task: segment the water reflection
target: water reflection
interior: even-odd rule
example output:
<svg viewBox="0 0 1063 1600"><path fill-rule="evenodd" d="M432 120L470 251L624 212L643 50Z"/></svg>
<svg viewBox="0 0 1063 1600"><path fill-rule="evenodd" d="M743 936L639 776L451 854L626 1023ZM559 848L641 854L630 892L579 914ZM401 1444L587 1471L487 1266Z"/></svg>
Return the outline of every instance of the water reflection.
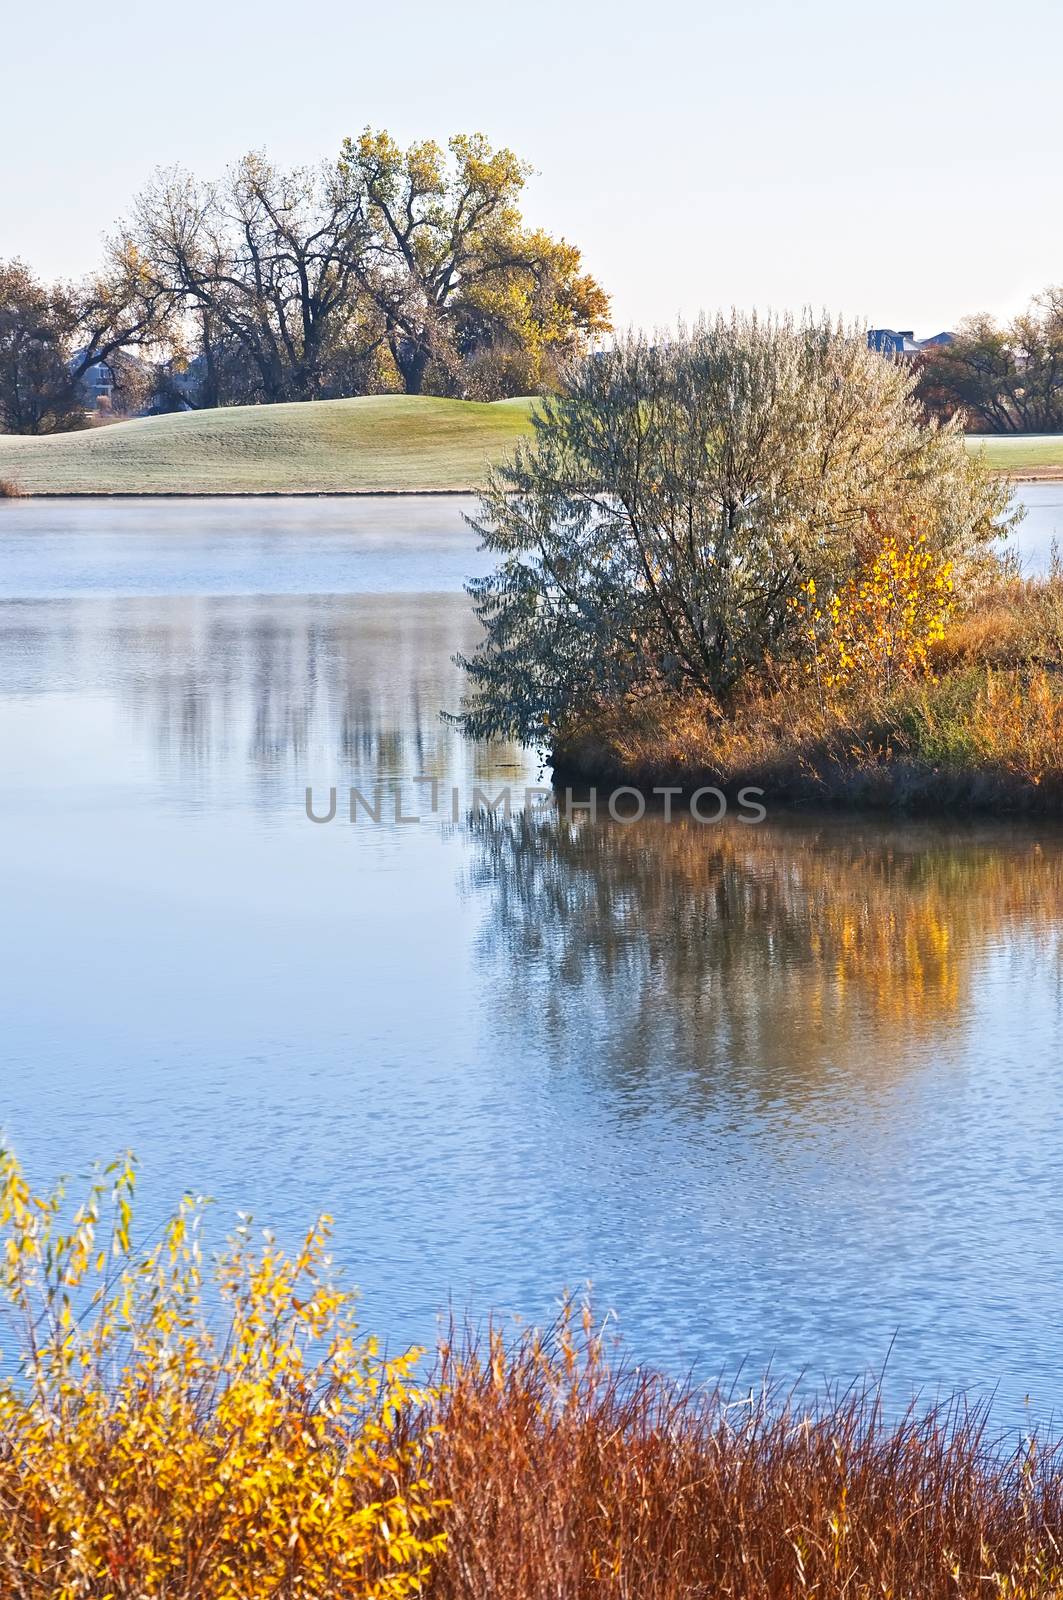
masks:
<svg viewBox="0 0 1063 1600"><path fill-rule="evenodd" d="M216 794L219 785L238 792L248 778L258 805L289 799L307 783L376 782L428 774L441 778L490 775L502 761L523 772L528 762L505 747L469 748L440 719L440 709L456 703L461 688L452 655L473 646L477 628L463 595L393 595L385 608L376 597L225 596L0 603L1 684L8 700L35 702L38 723L59 694L106 703L114 715L92 748L90 760L110 778L129 763L132 750L151 752L155 776L169 798L184 806Z"/></svg>
<svg viewBox="0 0 1063 1600"><path fill-rule="evenodd" d="M395 1344L431 1338L440 1306L550 1316L559 1288L592 1278L640 1357L714 1374L740 1363L847 1377L881 1361L895 1333L894 1392L905 1400L914 1384L1000 1386L1008 1418L1059 1406L1058 1287L1063 1269L1063 1029L1060 1004L1061 850L1058 834L801 818L716 830L685 823L562 827L556 817L456 826L311 827L303 814L305 786L373 785L426 772L461 786L535 783L536 763L502 746L464 747L437 716L460 692L452 653L469 647L476 626L458 589L451 509L407 542L343 534L335 512L261 519L259 509L135 508L110 521L107 507L43 506L0 545L0 872L0 1125L41 1181L131 1145L142 1155L148 1215L189 1186L217 1196L221 1219L246 1206L292 1240L323 1205L338 1217L337 1258L363 1289L365 1322Z"/></svg>
<svg viewBox="0 0 1063 1600"><path fill-rule="evenodd" d="M701 828L686 817L623 825L523 816L509 823L482 817L470 823L478 845L468 881L491 905L482 949L503 980L514 1025L556 1052L579 1034L586 1054L629 1082L682 1080L684 1093L710 1097L726 1084L769 1101L817 1092L831 1072L879 1086L915 1064L963 1047L976 993L992 962L1004 957L1012 971L1036 963L1040 983L1059 973L1063 922L1063 841L1059 835L823 818Z"/></svg>

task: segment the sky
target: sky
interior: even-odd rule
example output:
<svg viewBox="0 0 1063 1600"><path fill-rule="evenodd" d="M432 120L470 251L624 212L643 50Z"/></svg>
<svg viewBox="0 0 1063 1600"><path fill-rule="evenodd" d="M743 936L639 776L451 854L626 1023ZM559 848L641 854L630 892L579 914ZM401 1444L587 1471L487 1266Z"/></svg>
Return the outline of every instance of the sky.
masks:
<svg viewBox="0 0 1063 1600"><path fill-rule="evenodd" d="M1063 11L1061 0L897 0L888 6L853 0L643 0L458 1L361 0L219 0L165 7L115 0L93 7L80 0L7 1L0 69L0 258L19 256L46 277L80 277L99 260L103 239L155 168L179 163L207 177L253 147L288 165L320 160L365 126L385 127L402 143L476 130L513 149L537 169L525 195L528 219L580 245L587 266L611 294L616 325L656 327L728 307L799 310L806 306L926 335L979 311L1011 315L1047 284L1063 282Z"/></svg>

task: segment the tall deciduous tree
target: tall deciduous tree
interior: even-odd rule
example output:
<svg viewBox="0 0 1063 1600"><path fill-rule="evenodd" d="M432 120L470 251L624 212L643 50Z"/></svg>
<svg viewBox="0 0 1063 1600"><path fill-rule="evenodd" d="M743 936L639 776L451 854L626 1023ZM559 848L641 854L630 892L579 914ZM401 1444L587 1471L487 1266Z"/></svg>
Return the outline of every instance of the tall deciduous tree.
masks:
<svg viewBox="0 0 1063 1600"><path fill-rule="evenodd" d="M67 343L73 316L65 297L36 280L22 262L0 263L0 423L7 432L36 433L53 426L72 425L80 410L68 378Z"/></svg>
<svg viewBox="0 0 1063 1600"><path fill-rule="evenodd" d="M204 183L177 169L161 173L137 200L127 237L145 260L158 288L179 298L195 316L208 366L215 352L224 352L231 370L234 350L241 353L255 392L234 397L277 401L316 398L327 390L330 363L339 349L365 336L358 319L362 303L359 274L364 248L364 208L343 175L334 168L283 170L254 152L237 163L220 183Z"/></svg>
<svg viewBox="0 0 1063 1600"><path fill-rule="evenodd" d="M43 433L79 425L84 419L84 379L98 363L109 367L119 384L131 371L130 352L153 345L165 337L172 306L171 297L152 282L134 248L113 248L105 271L81 285L44 285L20 262L0 263L0 424L10 432Z"/></svg>
<svg viewBox="0 0 1063 1600"><path fill-rule="evenodd" d="M451 137L446 153L435 142L421 142L402 150L386 132L365 131L359 139L344 141L340 167L364 209L366 244L358 269L361 283L379 311L388 345L407 393L421 393L430 374L434 388L461 393L468 387L468 371L491 351L497 365L506 358L523 358L528 387L537 387L543 368L582 350L591 336L609 328L607 297L591 276L580 272L580 254L574 247L524 226L517 203L530 169L508 149L494 150L481 135Z"/></svg>

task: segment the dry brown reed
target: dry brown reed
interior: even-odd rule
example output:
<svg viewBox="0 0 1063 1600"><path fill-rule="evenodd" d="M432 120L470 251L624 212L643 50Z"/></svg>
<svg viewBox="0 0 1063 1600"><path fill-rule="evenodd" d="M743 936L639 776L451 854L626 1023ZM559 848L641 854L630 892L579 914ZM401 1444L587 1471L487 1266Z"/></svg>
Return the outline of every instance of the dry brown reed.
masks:
<svg viewBox="0 0 1063 1600"><path fill-rule="evenodd" d="M988 1408L958 1402L889 1419L876 1388L846 1392L810 1408L769 1389L742 1397L674 1381L609 1357L599 1338L565 1320L550 1340L528 1333L507 1349L496 1330L482 1343L442 1349L442 1390L431 1453L433 1491L447 1502L440 1525L448 1537L426 1586L432 1600L762 1600L816 1596L820 1600L940 1600L993 1596L1042 1600L1063 1594L1063 1462L1058 1451L1027 1439L1008 1448L992 1438Z"/></svg>

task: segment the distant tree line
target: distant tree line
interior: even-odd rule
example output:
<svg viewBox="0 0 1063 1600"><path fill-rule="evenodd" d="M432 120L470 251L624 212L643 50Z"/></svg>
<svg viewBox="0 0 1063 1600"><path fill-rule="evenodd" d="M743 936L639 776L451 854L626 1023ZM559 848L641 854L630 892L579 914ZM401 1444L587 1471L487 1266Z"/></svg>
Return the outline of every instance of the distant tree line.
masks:
<svg viewBox="0 0 1063 1600"><path fill-rule="evenodd" d="M1048 289L1022 314L1003 324L986 315L964 320L951 343L932 347L917 358L920 398L930 412L943 418L958 413L969 431L1050 433L1063 432L1063 286Z"/></svg>
<svg viewBox="0 0 1063 1600"><path fill-rule="evenodd" d="M84 420L86 375L103 365L109 373L116 410L170 409L315 399L375 392L426 393L484 399L555 389L565 365L610 326L608 296L582 267L579 249L525 223L518 202L531 169L507 149L493 149L481 135L453 137L445 150L430 140L401 149L387 133L369 131L345 141L338 159L315 168L282 169L258 152L246 155L218 181L203 181L177 168L156 174L109 242L103 269L84 285L45 285L19 260L0 264L0 429L31 434L69 428Z"/></svg>

